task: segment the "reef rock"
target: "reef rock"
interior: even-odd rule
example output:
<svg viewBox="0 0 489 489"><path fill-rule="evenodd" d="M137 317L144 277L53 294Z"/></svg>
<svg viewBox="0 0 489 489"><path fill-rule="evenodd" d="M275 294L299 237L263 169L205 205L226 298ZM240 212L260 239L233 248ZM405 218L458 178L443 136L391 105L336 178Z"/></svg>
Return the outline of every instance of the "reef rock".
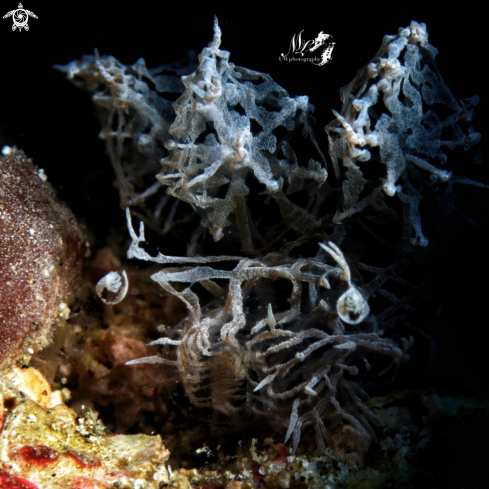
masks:
<svg viewBox="0 0 489 489"><path fill-rule="evenodd" d="M85 248L84 239L75 217L66 204L55 197L55 193L42 169L37 169L24 155L9 148L4 148L4 156L0 160L0 266L0 364L16 359L27 353L32 354L49 343L53 328L60 321L67 319L69 315L68 305L72 300L75 288L80 277Z"/></svg>

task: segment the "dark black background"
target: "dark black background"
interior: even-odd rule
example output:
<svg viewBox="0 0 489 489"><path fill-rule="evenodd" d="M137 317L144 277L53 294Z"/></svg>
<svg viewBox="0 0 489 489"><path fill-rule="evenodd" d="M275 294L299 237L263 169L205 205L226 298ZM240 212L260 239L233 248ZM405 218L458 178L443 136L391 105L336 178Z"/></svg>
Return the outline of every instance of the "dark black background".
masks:
<svg viewBox="0 0 489 489"><path fill-rule="evenodd" d="M294 7L269 8L265 3L235 2L232 7L181 2L134 2L125 8L114 2L101 7L89 2L44 2L25 0L24 7L34 12L39 18L29 20L29 32L12 32L12 18L0 19L1 64L0 69L0 145L16 145L24 150L45 173L79 218L84 218L97 237L97 246L103 246L107 228L125 221L118 204L118 192L112 187L113 173L102 142L98 138L99 126L88 94L81 92L64 79L64 75L52 69L53 64L65 64L97 48L101 54L110 54L129 65L142 56L150 68L177 60L192 48L198 52L212 39L213 16L217 14L223 34L221 48L231 52L230 60L238 65L270 74L275 81L294 95L307 95L316 108L318 142L325 151L328 142L322 129L332 118L331 108L340 109L339 89L353 79L356 72L375 55L385 34L396 34L399 27L407 27L412 19L427 24L431 44L439 49L438 67L447 84L458 98L480 95L474 126L482 133L482 155L487 154L488 106L486 19L469 1L459 5L457 10L439 10L421 3L398 3L365 2L359 7L347 2L294 2ZM461 226L445 261L434 271L441 276L443 313L428 326L437 343L437 355L433 365L422 361L411 377L430 385L466 384L467 390L477 394L479 382L487 382L488 343L486 339L489 307L487 280L489 271L487 255L488 230ZM314 38L321 31L334 36L338 45L332 62L323 71L307 63L286 63L278 61L280 54L288 51L291 37L302 30L304 39ZM471 188L462 193L465 208L478 220L489 223L489 192ZM458 448L477 454L478 429L487 430L487 417L484 426L475 423L472 436L459 438ZM477 168L469 176L489 184L488 170ZM479 466L470 456L462 459L460 474ZM17 0L2 2L2 15L17 7ZM450 464L454 468L460 459L455 458Z"/></svg>

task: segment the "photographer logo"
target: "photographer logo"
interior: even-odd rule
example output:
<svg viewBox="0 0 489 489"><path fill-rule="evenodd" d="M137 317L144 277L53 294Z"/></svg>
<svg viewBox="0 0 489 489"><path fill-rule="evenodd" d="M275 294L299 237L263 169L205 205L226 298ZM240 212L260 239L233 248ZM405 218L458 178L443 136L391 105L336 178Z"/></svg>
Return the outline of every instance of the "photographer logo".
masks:
<svg viewBox="0 0 489 489"><path fill-rule="evenodd" d="M3 16L3 19L10 17L12 17L13 22L12 29L14 31L18 29L19 33L23 28L27 31L29 30L28 21L29 17L38 18L34 13L28 10L24 9L22 4L19 2L18 8L11 11L7 13Z"/></svg>

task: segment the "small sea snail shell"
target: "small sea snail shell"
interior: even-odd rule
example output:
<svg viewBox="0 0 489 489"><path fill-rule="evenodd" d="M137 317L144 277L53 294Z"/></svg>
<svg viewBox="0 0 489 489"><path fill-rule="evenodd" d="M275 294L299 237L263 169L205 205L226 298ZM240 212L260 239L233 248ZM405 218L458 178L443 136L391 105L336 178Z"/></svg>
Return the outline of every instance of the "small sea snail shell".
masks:
<svg viewBox="0 0 489 489"><path fill-rule="evenodd" d="M361 323L369 313L370 309L368 304L359 291L351 285L346 292L341 295L337 302L336 307L338 314L342 321L353 325Z"/></svg>

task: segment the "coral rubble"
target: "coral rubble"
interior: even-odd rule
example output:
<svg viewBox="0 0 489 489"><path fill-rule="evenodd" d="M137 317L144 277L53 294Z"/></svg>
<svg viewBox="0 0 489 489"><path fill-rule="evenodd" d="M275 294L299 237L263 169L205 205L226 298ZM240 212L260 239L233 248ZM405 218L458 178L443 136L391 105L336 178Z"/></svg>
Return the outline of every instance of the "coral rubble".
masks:
<svg viewBox="0 0 489 489"><path fill-rule="evenodd" d="M68 389L53 391L44 376L34 368L22 369L12 367L4 370L0 379L0 404L4 418L3 425L0 429L0 448L2 460L0 471L0 488L74 488L139 487L147 489L159 488L162 482L169 480L166 463L169 453L163 445L160 437L143 435L110 435L93 411L88 411L84 417L80 417L64 403L71 397Z"/></svg>

